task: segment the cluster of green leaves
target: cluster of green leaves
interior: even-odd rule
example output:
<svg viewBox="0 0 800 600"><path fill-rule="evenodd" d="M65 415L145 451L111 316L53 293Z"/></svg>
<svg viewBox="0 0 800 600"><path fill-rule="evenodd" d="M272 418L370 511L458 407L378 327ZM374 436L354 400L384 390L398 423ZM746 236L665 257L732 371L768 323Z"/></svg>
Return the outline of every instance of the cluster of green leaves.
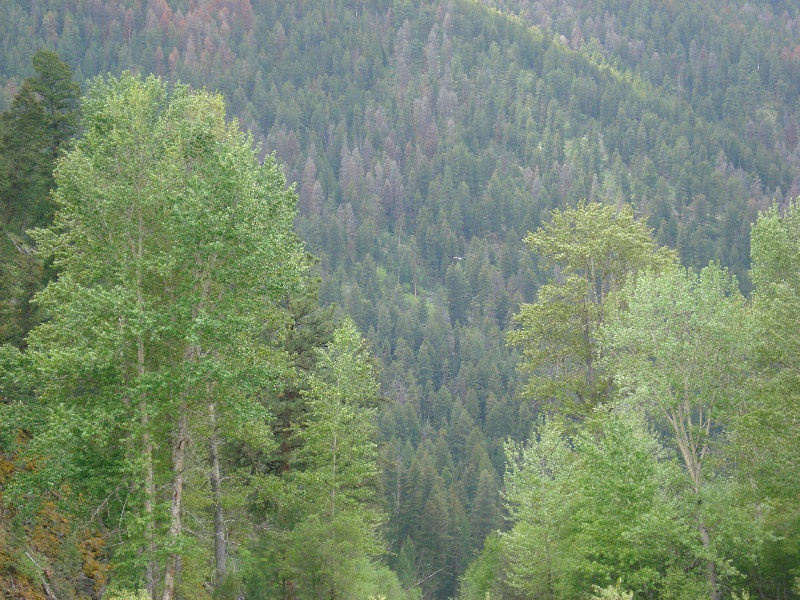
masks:
<svg viewBox="0 0 800 600"><path fill-rule="evenodd" d="M624 280L604 304L604 320L593 320L597 373L608 381L607 391L588 414L550 394L539 379L558 379L560 373L536 373L530 388L549 409L525 447L509 443L504 495L512 526L466 573L462 595L469 599L489 593L555 598L582 598L592 589L662 598L720 598L731 592L776 595L791 593L797 556L789 552L776 561L777 554L798 543L794 527L797 503L793 482L794 452L771 442L791 445L795 409L785 402L797 392L790 349L796 325L791 319L796 301L789 279L796 268L797 210L792 205L782 217L775 209L761 216L753 232L755 292L749 304L728 272L713 263L699 272L669 263L669 252L660 264L623 267ZM600 207L584 206L530 237L553 263L560 280L545 287L566 287L575 269L570 260L585 253L599 266L610 249L624 257L626 245L613 226L595 236L577 236L568 243L570 253L558 253L559 242L593 221ZM540 322L521 319L522 332L511 337L515 342L560 351L559 339L535 334ZM547 303L562 303L570 315L590 303L583 295L569 303L547 293L521 312L548 311ZM583 322L557 316L558 331L581 336ZM585 386L591 374L585 369L559 385ZM658 254L650 241L636 254L644 261ZM647 240L644 224L631 222L630 226Z"/></svg>
<svg viewBox="0 0 800 600"><path fill-rule="evenodd" d="M552 221L525 239L532 252L542 256L548 267L556 270L556 281L540 286L536 303L523 304L515 318L521 327L509 334L510 342L524 346L521 367L530 372L530 379L524 393L536 402L559 402L566 412L574 413L591 408L608 397L610 381L597 363L602 356L597 338L597 331L604 323L607 309L629 279L635 279L640 270L659 271L676 260L676 253L666 248L656 248L644 223L636 220L629 206L619 211L612 206L580 203L576 208L553 212Z"/></svg>

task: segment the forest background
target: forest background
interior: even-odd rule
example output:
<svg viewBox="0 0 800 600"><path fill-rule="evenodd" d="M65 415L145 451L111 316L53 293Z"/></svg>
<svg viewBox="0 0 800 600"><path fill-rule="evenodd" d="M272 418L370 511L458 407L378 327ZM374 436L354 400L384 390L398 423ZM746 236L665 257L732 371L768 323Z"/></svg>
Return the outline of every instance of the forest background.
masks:
<svg viewBox="0 0 800 600"><path fill-rule="evenodd" d="M315 258L319 304L336 307L332 318L311 298L286 300L287 312L331 323L312 330L312 346L328 346L334 320L350 317L377 359L381 401L375 419L380 475L372 505L386 517L380 524L388 563L403 589L417 590L425 599L454 597L467 566L479 556L460 594L535 595L540 575L515 571L512 550L496 537L481 555L488 533L500 529L519 532L513 490L500 497L506 471L515 472L505 441L551 443L553 457L580 451L559 446L558 439L575 438L573 430L555 434L540 420L562 391L539 393L531 386L530 340L506 341L520 307L534 305L569 267L525 236L550 223L554 211L594 202L632 212L651 232L655 246L675 248L681 265L700 270L714 260L736 277L735 289L752 299L757 276L751 273L751 225L774 204L783 210L800 194L800 15L794 2L751 3L722 0L701 3L599 2L277 2L239 0L10 2L0 4L0 108L4 109L1 341L24 349L28 332L43 318L27 301L54 273L26 252L28 228L48 225L54 207L46 199L54 160L77 132L77 102L42 108L57 133L49 137L19 136L26 78L43 79L32 60L37 48L55 49L79 84L99 74L131 71L220 92L242 130L250 131L263 156L273 153L298 196L295 232ZM721 452L713 470L759 490L752 498L738 488L717 530L731 530L746 508L765 511L757 538L730 544L719 591L788 598L798 575L797 499L790 480L794 455L735 456ZM748 398L781 397L786 423L792 423L791 319L772 306L785 320L753 325L763 339L785 336L787 350L760 353L762 364L787 366L785 380L755 389ZM764 410L736 430L725 420L708 431L721 441L738 431L738 448L795 446L792 427L778 428ZM282 473L296 440L281 436L308 412L304 397L287 390L284 403L271 405L278 445L264 461L266 473ZM83 554L63 569L61 585L90 594L108 555L101 536L82 531ZM38 534L32 524L15 551L2 554L5 582L41 588L33 562L67 560L40 544L36 561L18 552ZM678 571L624 581L623 587L665 596L688 584L672 581ZM792 268L792 221L787 219L786 263L761 282L767 303L786 298L768 287L782 283ZM264 565L285 542L259 538L249 548L251 565ZM702 581L710 550L675 549ZM595 579L568 583L585 590L617 583L619 573L601 569ZM5 432L3 477L10 477L19 440ZM32 393L7 376L2 393L5 403ZM665 426L651 422L661 445L678 455ZM624 436L610 426L600 434L650 443L639 430ZM253 586L274 585L284 574L250 578ZM578 542L553 522L572 553ZM56 505L49 506L51 526L62 518ZM574 588L550 588L555 597L568 597ZM78 98L69 85L54 96ZM635 369L621 359L607 370ZM20 157L30 157L32 168L19 170ZM564 493L557 476L549 489ZM718 284L725 299L735 291ZM85 566L98 558L96 572Z"/></svg>

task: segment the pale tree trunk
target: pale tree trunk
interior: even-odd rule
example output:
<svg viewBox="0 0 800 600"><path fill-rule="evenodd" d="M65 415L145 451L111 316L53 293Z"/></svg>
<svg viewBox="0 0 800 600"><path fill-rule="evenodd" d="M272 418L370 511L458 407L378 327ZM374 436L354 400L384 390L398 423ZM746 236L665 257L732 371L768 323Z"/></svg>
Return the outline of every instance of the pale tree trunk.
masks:
<svg viewBox="0 0 800 600"><path fill-rule="evenodd" d="M551 598L556 598L553 579L553 572L549 532L545 534L545 549L547 568L547 576L546 574L548 596Z"/></svg>
<svg viewBox="0 0 800 600"><path fill-rule="evenodd" d="M706 563L707 578L710 590L710 596L711 600L720 600L721 596L718 587L716 567L716 564L714 560L709 559ZM703 519L699 518L699 530L701 535L701 539L704 549L708 549L711 543L709 534Z"/></svg>
<svg viewBox="0 0 800 600"><path fill-rule="evenodd" d="M155 562L153 557L155 550L153 511L153 506L155 491L154 487L153 450L149 432L149 420L146 397L143 391L139 401L140 422L142 429L142 451L145 461L145 488L144 507L146 522L146 546L145 550L147 557L145 581L148 595L151 599L155 597ZM143 340L140 335L138 342L138 366L140 381L144 374L144 347Z"/></svg>
<svg viewBox="0 0 800 600"><path fill-rule="evenodd" d="M702 466L703 460L708 448L707 441L710 431L711 419L708 411L700 410L697 419L697 423L693 424L692 409L691 403L685 400L678 405L675 412L666 411L666 416L674 432L676 442L692 482L692 487L697 499L697 527L704 550L708 550L711 546L711 540L710 533L701 514ZM711 600L720 600L721 596L718 585L716 563L715 559L707 559L706 564L707 581ZM683 382L688 391L688 377Z"/></svg>
<svg viewBox="0 0 800 600"><path fill-rule="evenodd" d="M173 447L173 492L170 510L170 523L168 539L175 544L182 531L181 515L182 507L182 497L184 482L184 466L186 446L189 440L188 435L188 429L187 400L188 390L186 390L179 407L178 429ZM163 600L172 600L174 596L175 579L181 563L181 555L174 553L168 557L164 580ZM195 271L195 278L201 282L201 294L200 303L192 308L192 318L197 319L209 294L210 281L207 273ZM202 349L198 344L191 344L185 349L184 360L187 364L196 362L201 355ZM208 266L208 273L213 270L216 257L211 256Z"/></svg>
<svg viewBox="0 0 800 600"><path fill-rule="evenodd" d="M188 442L188 422L186 401L183 401L179 409L180 413L176 438L173 450L173 466L174 474L173 491L170 512L170 525L168 535L171 542L175 543L182 530L181 517L181 507L184 477L184 469L185 449ZM175 553L168 557L165 574L163 600L173 600L175 580L180 558L179 554Z"/></svg>
<svg viewBox="0 0 800 600"><path fill-rule="evenodd" d="M139 400L140 423L142 430L142 453L145 464L145 487L144 508L146 521L145 544L145 551L147 558L145 577L145 584L149 598L155 598L155 561L153 557L155 552L153 509L155 493L153 458L153 449L149 429L150 428L146 393L142 390ZM145 304L143 292L143 283L142 264L144 257L144 244L146 233L142 211L141 182L137 182L137 236L135 244L131 241L132 249L137 259L137 310L141 318L145 313ZM137 337L137 374L141 384L146 371L144 337L140 332Z"/></svg>
<svg viewBox="0 0 800 600"><path fill-rule="evenodd" d="M222 502L221 483L221 476L219 460L219 438L217 434L216 404L212 402L209 406L209 414L212 430L209 442L209 455L211 466L210 480L214 504L214 530L215 552L216 574L217 584L221 583L226 575L226 541Z"/></svg>

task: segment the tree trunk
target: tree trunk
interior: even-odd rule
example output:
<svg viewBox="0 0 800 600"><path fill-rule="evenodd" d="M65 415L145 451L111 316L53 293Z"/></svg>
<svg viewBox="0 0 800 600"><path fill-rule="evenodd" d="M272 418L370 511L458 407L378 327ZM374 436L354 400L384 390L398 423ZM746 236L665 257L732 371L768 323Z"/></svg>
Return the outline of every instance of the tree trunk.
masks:
<svg viewBox="0 0 800 600"><path fill-rule="evenodd" d="M173 465L174 475L173 492L170 513L169 541L174 544L181 532L181 506L184 478L184 468L185 448L188 441L188 420L186 403L182 402L179 409L180 414L177 434L173 451ZM163 600L172 600L174 595L175 578L180 558L176 552L168 557L164 581L164 587Z"/></svg>
<svg viewBox="0 0 800 600"><path fill-rule="evenodd" d="M209 454L211 466L210 480L214 503L214 531L216 574L217 584L221 583L226 575L226 549L225 528L223 514L221 487L221 480L218 448L220 443L217 434L216 406L214 402L209 405L210 420L212 431L209 443Z"/></svg>
<svg viewBox="0 0 800 600"><path fill-rule="evenodd" d="M717 579L716 564L714 560L709 559L706 563L707 577L710 590L710 596L711 600L720 600L721 596L718 587ZM701 535L701 539L704 549L708 549L710 545L710 536L702 517L699 522L698 528Z"/></svg>
<svg viewBox="0 0 800 600"><path fill-rule="evenodd" d="M155 552L153 509L153 504L155 492L154 485L154 476L152 456L152 444L148 430L149 424L146 402L142 400L139 407L141 424L143 429L142 436L143 453L145 460L145 490L144 507L146 522L146 546L145 551L147 555L146 572L145 578L147 593L150 598L155 598L155 561L153 557Z"/></svg>
<svg viewBox="0 0 800 600"><path fill-rule="evenodd" d="M145 577L145 584L149 598L155 599L155 575L156 565L154 557L155 551L155 527L153 511L155 493L153 455L153 448L149 428L149 419L146 392L142 391L139 400L140 423L142 428L142 452L145 462L145 489L144 508L146 521L145 546L145 551L147 558ZM135 241L129 237L130 250L136 255L136 271L137 311L141 319L145 312L144 289L142 266L144 255L146 233L145 222L142 207L142 180L137 179L135 183L137 199L136 206L137 232ZM137 337L137 372L140 384L143 380L145 373L145 356L144 335L140 332Z"/></svg>
<svg viewBox="0 0 800 600"><path fill-rule="evenodd" d="M146 395L142 391L139 401L140 422L142 429L142 452L145 463L145 487L144 508L146 521L145 544L145 552L147 557L145 579L145 583L149 599L155 598L155 564L154 555L155 551L153 507L155 492L153 458L153 449L149 429L149 419ZM140 383L143 379L145 372L144 338L140 335L137 341L137 367ZM142 308L143 302L140 292L139 297L140 310Z"/></svg>
<svg viewBox="0 0 800 600"><path fill-rule="evenodd" d="M680 405L677 413L665 413L675 435L676 442L692 482L694 492L697 496L697 525L703 547L706 551L711 546L710 535L700 511L701 507L700 495L702 487L702 462L706 452L706 446L700 444L696 439L692 439L690 428L691 422L691 406ZM716 567L716 562L710 558L706 563L707 578L711 600L720 600L721 596L718 586ZM710 424L710 418L706 430L706 435ZM688 387L688 379L684 385Z"/></svg>

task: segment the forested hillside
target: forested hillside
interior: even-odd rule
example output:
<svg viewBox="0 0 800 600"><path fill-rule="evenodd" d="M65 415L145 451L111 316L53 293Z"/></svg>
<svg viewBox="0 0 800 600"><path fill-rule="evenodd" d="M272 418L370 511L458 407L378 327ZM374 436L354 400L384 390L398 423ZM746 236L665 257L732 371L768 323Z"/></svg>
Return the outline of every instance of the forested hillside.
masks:
<svg viewBox="0 0 800 600"><path fill-rule="evenodd" d="M233 580L216 595L247 590L247 597L328 598L319 581L336 581L322 555L309 576L312 540L338 535L327 529L314 471L329 463L314 427L331 418L324 404L335 368L318 361L365 361L354 331L336 324L349 316L375 356L379 389L351 385L358 418L373 418L376 432L350 430L353 445L375 438L379 471L366 476L375 494L352 493L353 520L366 524L347 572L362 572L362 593L418 593L424 598L577 597L613 583L647 597L706 597L707 563L718 564L720 592L788 598L797 572L797 502L780 482L792 470L782 463L762 481L771 454L716 452L708 471L728 475L732 464L753 466L736 472L759 493L728 495L711 486L724 506L699 529L684 505L694 500L679 476L693 465L681 458L668 419L599 419L594 407L611 405L620 390L633 397L643 374L623 358L631 333L654 325L621 322L602 334L607 353L594 341L618 309L565 284L586 269L570 262L544 233L560 217L574 226L599 203L630 219L640 256L672 247L664 260L627 262L601 284L636 306L628 274L659 268L690 305L702 285L749 308L758 272L751 273L751 224L775 203L782 210L800 194L800 9L790 2L556 2L443 0L432 2L213 0L9 0L0 4L0 106L3 112L0 341L26 352L4 355L1 395L9 411L42 391L24 376L30 352L46 347L42 332L26 337L37 324L56 313L56 299L29 305L33 293L58 279L58 266L35 257L27 228L49 226L55 206L47 199L55 161L93 126L77 123L77 88L97 75L134 73L221 93L240 130L250 132L262 159L272 153L298 196L294 232L314 258L295 287L269 291L274 310L262 318L276 370L263 374L262 407L270 413L271 442L237 439L229 422L222 465L236 482L226 505L239 527L230 532ZM631 534L617 514L577 534L558 515L543 529L525 509L535 488L543 505L557 507L562 496L579 498L558 508L589 516L604 503L590 482L614 462L599 440L611 440L636 460L608 480L611 495L631 476L645 486L626 515L643 526ZM766 442L775 414L761 404L791 383L750 377L763 383L748 400L762 412L703 422L703 409L691 404L711 437L734 440L742 448L782 446ZM73 593L101 593L112 550L102 545L119 534L91 523L79 531L66 527L83 550L59 575ZM26 446L43 421L41 415L28 425L3 428L1 483L15 499L38 484L31 473L16 481ZM0 548L4 580L40 585L23 544L40 544L32 522L0 531L16 541ZM748 376L788 359L765 348L753 364L738 340L721 367L749 365L725 384L739 390ZM536 535L567 540L557 552L549 583L519 565L541 560ZM754 515L764 523L750 538L706 543L702 529L732 531ZM37 48L51 48L73 71L55 73L33 59ZM186 586L207 582L201 550L186 560ZM155 477L170 486L169 447L155 451ZM543 457L560 463L535 485L526 467ZM762 273L763 302L780 302L779 277ZM63 506L47 504L46 533L79 506ZM612 558L585 554L588 537L621 549ZM213 528L213 511L195 491L198 528ZM196 438L211 449L216 435L197 415ZM394 589L388 571L370 571L358 560L380 560L397 574ZM619 224L607 215L584 223L587 232ZM781 329L763 319L751 327L768 339ZM36 550L38 559L69 563L60 552ZM587 334L576 343L571 326L582 318ZM619 239L596 242L616 257ZM145 559L126 557L126 578ZM719 263L699 277L678 269L674 261L695 271ZM317 491L292 507L298 488ZM143 528L128 552L151 539ZM660 552L644 552L649 539L659 539ZM637 570L606 568L638 561ZM62 104L39 105L48 93ZM241 491L257 480L256 496ZM225 377L237 378L229 358Z"/></svg>

